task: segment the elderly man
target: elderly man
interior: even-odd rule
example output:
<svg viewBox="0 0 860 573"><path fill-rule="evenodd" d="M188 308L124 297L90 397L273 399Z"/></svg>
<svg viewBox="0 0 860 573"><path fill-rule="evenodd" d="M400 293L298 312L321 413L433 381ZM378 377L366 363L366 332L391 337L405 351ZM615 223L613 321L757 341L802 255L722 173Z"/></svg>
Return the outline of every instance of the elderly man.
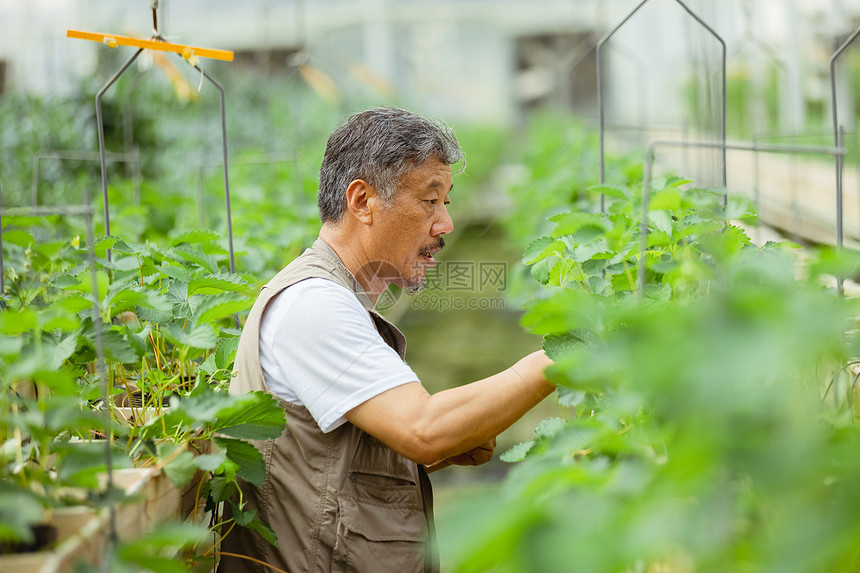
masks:
<svg viewBox="0 0 860 573"><path fill-rule="evenodd" d="M287 428L280 438L259 444L267 465L267 479L260 489L245 485L242 498L277 535L280 547L274 547L249 530L237 528L225 538L223 550L255 559L222 558L222 572L272 571L258 562L292 573L311 571L414 572L438 570L433 538L432 493L427 473L453 464L478 465L491 459L496 436L554 390L542 374L549 361L541 351L528 355L508 369L491 377L430 395L404 360L406 341L399 330L373 310L378 297L391 284L418 291L453 225L447 209L452 188L452 165L462 160L462 152L450 128L401 109L377 108L353 115L331 134L322 164L318 200L323 225L317 241L264 287L245 324L236 359L236 374L230 392L261 390L274 394L286 412Z"/></svg>

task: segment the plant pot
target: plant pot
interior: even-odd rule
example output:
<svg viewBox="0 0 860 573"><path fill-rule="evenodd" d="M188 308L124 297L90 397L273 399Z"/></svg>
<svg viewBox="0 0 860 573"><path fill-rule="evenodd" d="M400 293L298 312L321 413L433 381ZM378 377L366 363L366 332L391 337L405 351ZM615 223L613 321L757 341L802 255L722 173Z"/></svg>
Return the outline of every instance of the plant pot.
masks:
<svg viewBox="0 0 860 573"><path fill-rule="evenodd" d="M29 542L18 542L20 543L8 542L0 543L0 555L10 555L35 552L52 545L58 541L58 532L57 527L52 524L42 523L30 527L33 537L33 541Z"/></svg>
<svg viewBox="0 0 860 573"><path fill-rule="evenodd" d="M151 399L147 397L140 391L136 391L131 393L122 394L116 397L114 411L116 419L121 422L125 422L135 427L142 426L169 409L169 398L162 399L160 406L154 406Z"/></svg>
<svg viewBox="0 0 860 573"><path fill-rule="evenodd" d="M125 489L128 495L137 498L133 502L119 505L115 508L116 514L117 529L120 539L130 539L147 533L163 522L170 520L184 520L192 514L197 501L197 493L200 482L205 476L203 472L198 471L189 483L179 489L159 467L121 469L114 471L114 482L116 486ZM206 500L199 500L201 504Z"/></svg>
<svg viewBox="0 0 860 573"><path fill-rule="evenodd" d="M76 562L83 562L94 564L99 564L104 549L106 520L107 512L83 506L75 506L55 509L46 520L46 524L56 529L57 543L43 550L19 554L0 556L0 573L73 573Z"/></svg>
<svg viewBox="0 0 860 573"><path fill-rule="evenodd" d="M96 566L100 564L109 534L109 523L110 513L108 508L99 509L87 506L58 507L46 517L45 524L54 527L57 533L57 542L44 550L0 556L0 573L74 573L75 564L81 561ZM194 508L199 480L204 476L201 472L184 487L178 489L159 467L145 468L127 468L114 470L112 474L114 486L125 490L132 500L114 507L117 534L120 540L134 539L152 531L160 524L168 520L182 520L191 515ZM102 475L102 483L106 483L106 475Z"/></svg>

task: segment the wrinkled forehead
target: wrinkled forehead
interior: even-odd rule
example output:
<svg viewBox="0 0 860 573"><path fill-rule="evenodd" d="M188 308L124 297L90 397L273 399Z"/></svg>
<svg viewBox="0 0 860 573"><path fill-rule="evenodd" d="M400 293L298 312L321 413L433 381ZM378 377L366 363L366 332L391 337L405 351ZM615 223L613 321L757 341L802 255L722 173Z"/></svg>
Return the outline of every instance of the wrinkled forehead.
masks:
<svg viewBox="0 0 860 573"><path fill-rule="evenodd" d="M400 180L400 187L411 189L417 191L428 191L449 192L453 187L453 182L452 167L448 164L437 157L431 157L424 162L405 171Z"/></svg>

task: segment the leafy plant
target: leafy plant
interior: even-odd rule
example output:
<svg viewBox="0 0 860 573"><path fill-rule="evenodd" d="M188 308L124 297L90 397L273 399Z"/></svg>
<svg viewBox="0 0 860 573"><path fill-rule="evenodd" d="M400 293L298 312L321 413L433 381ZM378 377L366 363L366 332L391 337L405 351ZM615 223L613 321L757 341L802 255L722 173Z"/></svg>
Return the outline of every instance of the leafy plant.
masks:
<svg viewBox="0 0 860 573"><path fill-rule="evenodd" d="M1 541L27 541L29 526L42 520L43 511L34 511L30 499L46 507L66 502L87 503L101 494L98 473L106 468L105 441L93 441L93 437L107 437L114 448L114 467L158 465L179 488L197 478L196 496L212 513L212 527L223 534L236 522L259 531L276 543L275 535L238 503L229 522L221 519L221 505L232 502L237 477L259 485L266 476L262 456L248 440L275 437L284 429L284 412L268 394L259 393L237 396L226 393L239 336L233 316L247 309L252 301L245 293L250 281L221 270L226 252L218 246L219 235L201 231L181 233L164 249L151 243L135 244L111 236L96 243L98 316L92 306L92 280L79 245L66 241L47 247L21 229L11 247L32 263L26 266L26 274L44 277L22 285L0 316L0 379L5 387L0 402L3 488L20 493L22 511L0 522ZM96 377L96 334L100 334L105 353L110 400L107 405L101 402L100 382ZM145 393L137 408L142 417L119 413L133 391ZM213 559L218 546L208 546L201 554L188 553L188 560Z"/></svg>
<svg viewBox="0 0 860 573"><path fill-rule="evenodd" d="M843 275L859 263L856 254L806 253L802 263L791 244L753 245L735 219L755 219L749 205L731 197L725 209L720 192L691 188L688 181L670 177L654 184L645 242L642 237L641 184L594 187L575 209L550 216L550 232L529 244L524 260L544 290L522 321L527 328L545 336L544 349L556 362L546 373L559 385L559 400L578 409L575 419L552 418L539 425L534 439L507 452L502 459L519 462L501 489L459 506L440 533L458 541L449 545L459 571L567 571L574 569L593 571L854 571L858 565L855 544L860 528L850 509L860 501L859 466L851 452L860 438L855 426L860 397L845 365L859 352L853 333L857 304L822 286L826 274ZM606 216L593 211L596 192L605 194Z"/></svg>

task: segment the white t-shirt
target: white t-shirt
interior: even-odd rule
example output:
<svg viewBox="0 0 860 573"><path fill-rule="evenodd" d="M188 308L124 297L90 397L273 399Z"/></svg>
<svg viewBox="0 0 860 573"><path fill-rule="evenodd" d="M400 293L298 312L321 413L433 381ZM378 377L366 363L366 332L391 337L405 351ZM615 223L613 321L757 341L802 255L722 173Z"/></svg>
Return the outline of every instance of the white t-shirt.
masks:
<svg viewBox="0 0 860 573"><path fill-rule="evenodd" d="M289 402L304 405L310 412L323 432L330 432L346 422L343 414L384 391L406 383L418 381L416 374L382 338L377 331L372 319L353 292L330 280L319 278L310 278L294 284L277 295L270 303L261 323L260 340L260 359L265 383L274 394Z"/></svg>

